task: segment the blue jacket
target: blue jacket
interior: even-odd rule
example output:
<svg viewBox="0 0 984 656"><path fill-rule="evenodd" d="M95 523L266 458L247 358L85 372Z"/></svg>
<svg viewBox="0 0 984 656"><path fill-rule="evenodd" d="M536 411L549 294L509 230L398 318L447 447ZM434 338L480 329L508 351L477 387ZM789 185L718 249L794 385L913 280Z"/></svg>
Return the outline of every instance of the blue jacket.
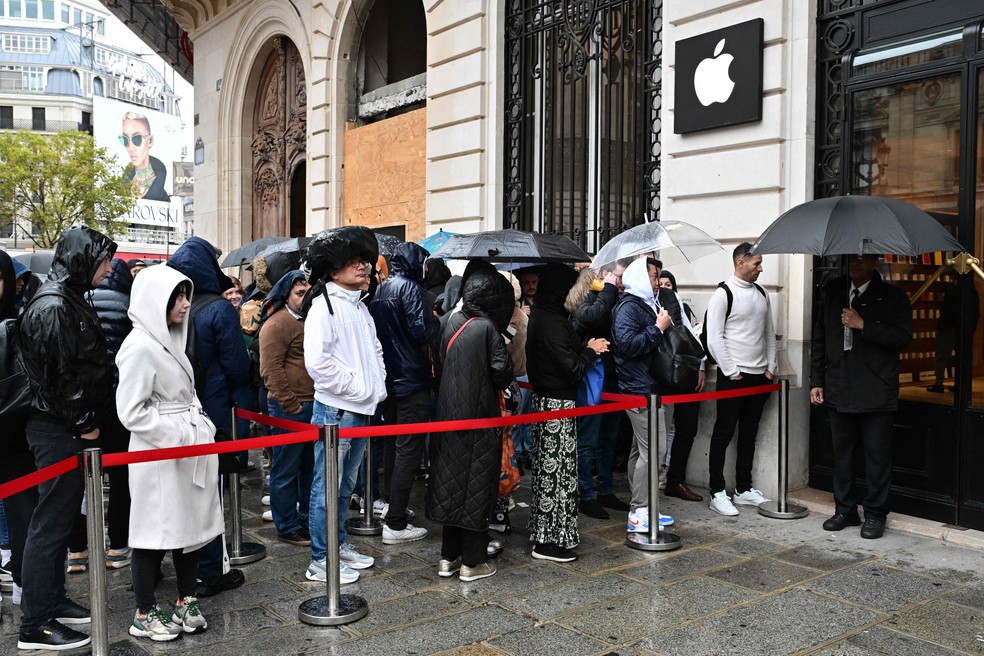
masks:
<svg viewBox="0 0 984 656"><path fill-rule="evenodd" d="M620 392L627 394L650 395L654 388L654 380L650 371L651 356L662 340L662 334L655 324L654 296L648 276L645 258L634 261L623 273L624 292L612 313L612 331L615 362Z"/></svg>
<svg viewBox="0 0 984 656"><path fill-rule="evenodd" d="M216 427L231 433L231 412L233 396L238 388L248 384L250 379L250 359L242 338L237 311L229 302L217 301L204 307L195 318L198 359L206 378L200 399L204 409ZM198 237L193 237L184 242L166 264L187 276L194 283L194 295L206 293L220 294L233 285L219 268L214 249L208 242Z"/></svg>
<svg viewBox="0 0 984 656"><path fill-rule="evenodd" d="M430 256L426 250L414 243L402 243L396 247L390 263L391 275L379 288L369 308L376 325L377 335L382 347L387 376L386 383L388 396L404 397L431 386L432 372L428 344L437 333L440 323L433 315L422 284L424 262Z"/></svg>

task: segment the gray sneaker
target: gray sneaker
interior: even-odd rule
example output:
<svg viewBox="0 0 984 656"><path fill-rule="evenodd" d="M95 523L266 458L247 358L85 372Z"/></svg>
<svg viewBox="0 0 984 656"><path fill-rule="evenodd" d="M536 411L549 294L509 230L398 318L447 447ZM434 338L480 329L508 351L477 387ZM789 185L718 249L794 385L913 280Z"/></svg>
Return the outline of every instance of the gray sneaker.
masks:
<svg viewBox="0 0 984 656"><path fill-rule="evenodd" d="M178 600L173 614L171 619L180 629L186 633L200 633L205 631L209 626L201 613L198 598L191 596Z"/></svg>
<svg viewBox="0 0 984 656"><path fill-rule="evenodd" d="M438 575L443 578L448 578L459 572L461 568L461 559L460 557L453 561L441 559L439 563L439 568Z"/></svg>
<svg viewBox="0 0 984 656"><path fill-rule="evenodd" d="M339 547L339 557L342 564L357 570L366 569L373 566L375 558L358 552L353 545L346 542Z"/></svg>
<svg viewBox="0 0 984 656"><path fill-rule="evenodd" d="M465 582L469 582L485 578L490 577L496 573L496 564L489 562L485 562L474 567L462 566L459 575L459 580Z"/></svg>
<svg viewBox="0 0 984 656"><path fill-rule="evenodd" d="M146 615L142 615L138 612L135 613L134 619L128 630L129 634L135 637L145 637L155 641L170 641L178 637L182 631L181 627L173 622L166 612L156 606L149 610Z"/></svg>

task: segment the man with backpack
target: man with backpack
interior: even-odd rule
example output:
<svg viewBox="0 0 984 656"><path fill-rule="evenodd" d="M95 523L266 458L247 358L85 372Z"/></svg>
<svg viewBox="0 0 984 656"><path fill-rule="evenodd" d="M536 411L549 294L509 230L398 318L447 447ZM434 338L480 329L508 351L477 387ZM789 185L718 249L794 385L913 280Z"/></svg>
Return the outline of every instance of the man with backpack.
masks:
<svg viewBox="0 0 984 656"><path fill-rule="evenodd" d="M776 342L769 299L765 291L755 282L762 272L762 256L750 254L751 244L744 241L733 250L734 275L720 285L709 300L704 327L709 354L718 364L717 391L754 387L770 383L777 368ZM747 396L717 400L717 417L710 441L709 469L710 509L727 516L739 515L736 505L758 506L768 500L752 486L752 471L758 427L767 397L764 393ZM738 432L735 488L733 498L727 494L724 470L726 452L737 427Z"/></svg>
<svg viewBox="0 0 984 656"><path fill-rule="evenodd" d="M38 469L75 457L81 450L99 445L99 423L112 409L114 370L96 312L86 300L86 293L100 285L111 269L110 262L117 245L105 235L85 226L70 228L59 236L49 277L24 312L20 326L20 338L25 367L30 379L33 397L26 425L26 435ZM78 467L38 486L39 498L28 529L21 572L23 590L18 648L61 650L89 645L91 637L68 626L90 622L89 610L70 600L66 595L64 562L75 515L81 506L84 490L84 474Z"/></svg>

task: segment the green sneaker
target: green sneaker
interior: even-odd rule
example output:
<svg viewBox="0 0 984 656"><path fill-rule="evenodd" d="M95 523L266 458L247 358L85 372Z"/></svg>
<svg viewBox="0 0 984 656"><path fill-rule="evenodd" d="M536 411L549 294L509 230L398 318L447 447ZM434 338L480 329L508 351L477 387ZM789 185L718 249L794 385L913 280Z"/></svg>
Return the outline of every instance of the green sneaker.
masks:
<svg viewBox="0 0 984 656"><path fill-rule="evenodd" d="M196 597L190 596L176 601L175 610L171 619L180 629L187 633L200 633L205 631L208 626L206 621L201 612L199 602Z"/></svg>
<svg viewBox="0 0 984 656"><path fill-rule="evenodd" d="M136 637L145 637L155 641L169 641L179 637L182 627L172 622L170 617L159 607L155 606L148 611L146 615L142 615L137 611L129 628L129 634Z"/></svg>

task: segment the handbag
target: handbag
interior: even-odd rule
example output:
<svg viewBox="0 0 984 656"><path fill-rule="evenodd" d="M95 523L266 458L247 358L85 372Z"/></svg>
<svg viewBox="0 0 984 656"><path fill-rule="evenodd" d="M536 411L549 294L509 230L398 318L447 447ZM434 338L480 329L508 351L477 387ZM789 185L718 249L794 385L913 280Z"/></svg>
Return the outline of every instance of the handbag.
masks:
<svg viewBox="0 0 984 656"><path fill-rule="evenodd" d="M584 376L579 386L576 398L576 407L593 406L598 405L601 401L601 395L603 390L604 378L604 367L601 357L596 357L593 363L588 367Z"/></svg>
<svg viewBox="0 0 984 656"><path fill-rule="evenodd" d="M661 393L694 391L698 385L701 360L706 356L700 343L685 325L675 324L663 332L662 340L651 358L650 370Z"/></svg>
<svg viewBox="0 0 984 656"><path fill-rule="evenodd" d="M505 426L502 431L501 468L498 489L498 498L504 498L510 496L519 486L521 476L517 464L517 459L511 434L512 426ZM500 409L502 416L514 416L506 409L503 391L499 392Z"/></svg>

